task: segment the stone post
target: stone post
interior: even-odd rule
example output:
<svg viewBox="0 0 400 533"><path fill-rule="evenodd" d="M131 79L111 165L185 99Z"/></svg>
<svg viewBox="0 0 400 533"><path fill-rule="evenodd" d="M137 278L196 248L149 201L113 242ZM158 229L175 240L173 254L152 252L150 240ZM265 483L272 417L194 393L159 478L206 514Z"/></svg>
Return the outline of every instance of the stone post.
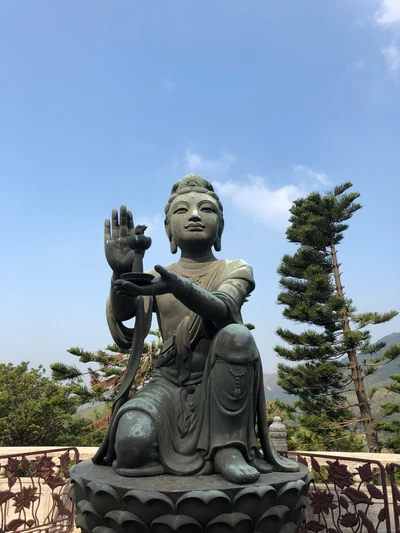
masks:
<svg viewBox="0 0 400 533"><path fill-rule="evenodd" d="M277 451L288 451L287 438L287 433L285 425L282 422L280 416L276 416L273 419L273 423L269 427L269 432L271 440L274 446Z"/></svg>

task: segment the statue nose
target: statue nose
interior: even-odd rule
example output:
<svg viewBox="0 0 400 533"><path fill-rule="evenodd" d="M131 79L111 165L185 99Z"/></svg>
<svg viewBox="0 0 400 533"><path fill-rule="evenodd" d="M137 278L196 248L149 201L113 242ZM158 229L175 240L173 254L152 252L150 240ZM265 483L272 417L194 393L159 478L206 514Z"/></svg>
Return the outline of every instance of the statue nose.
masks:
<svg viewBox="0 0 400 533"><path fill-rule="evenodd" d="M197 209L194 209L191 214L190 216L190 220L200 220L200 218L201 218L199 213Z"/></svg>

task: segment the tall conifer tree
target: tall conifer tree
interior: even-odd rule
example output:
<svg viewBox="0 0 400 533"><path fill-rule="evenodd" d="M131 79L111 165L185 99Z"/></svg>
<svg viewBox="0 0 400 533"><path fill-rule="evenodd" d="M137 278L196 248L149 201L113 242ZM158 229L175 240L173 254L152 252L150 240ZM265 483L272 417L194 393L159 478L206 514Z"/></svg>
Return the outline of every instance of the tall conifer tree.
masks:
<svg viewBox="0 0 400 533"><path fill-rule="evenodd" d="M390 376L391 382L385 388L390 392L399 395L397 401L392 401L381 404L382 416L386 418L389 417L391 419L383 421L383 420L377 422L376 428L385 432L387 437L384 441L384 445L395 453L400 454L400 417L397 415L400 415L400 374L394 374ZM395 418L396 414L398 418Z"/></svg>
<svg viewBox="0 0 400 533"><path fill-rule="evenodd" d="M299 397L298 407L301 411L300 423L307 428L318 433L326 431L334 439L343 439L345 429L353 423L361 422L370 452L379 452L379 446L371 412L371 399L374 391L365 391L364 377L372 373L382 364L400 355L400 345L392 346L379 358L369 359L366 365L359 361L358 354L374 354L385 345L371 343L371 336L367 326L386 322L396 316L398 312L357 314L352 302L344 293L337 253L337 248L344 236L344 231L348 229L348 221L362 206L355 201L361 196L358 192L346 193L353 185L348 182L323 195L317 192L295 201L291 209L290 225L286 231L287 240L299 246L293 255L285 255L278 269L282 290L278 296L278 302L284 306L283 316L295 322L313 327L299 334L280 327L276 332L290 347L275 346L277 354L288 361L302 363L294 367L283 364L278 365L279 385L288 392ZM360 417L354 420L344 395L350 389L355 390Z"/></svg>

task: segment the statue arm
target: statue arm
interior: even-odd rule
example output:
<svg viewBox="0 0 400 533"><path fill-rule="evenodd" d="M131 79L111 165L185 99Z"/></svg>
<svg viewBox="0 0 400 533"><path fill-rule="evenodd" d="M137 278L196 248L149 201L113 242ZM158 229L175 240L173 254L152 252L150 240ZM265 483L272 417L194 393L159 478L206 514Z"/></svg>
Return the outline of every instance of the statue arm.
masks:
<svg viewBox="0 0 400 533"><path fill-rule="evenodd" d="M132 319L136 314L136 305L137 297L127 297L117 293L117 289L113 284L119 277L117 274L113 273L111 280L111 284L109 301L110 311L108 312L112 312L116 320L120 321L120 322Z"/></svg>
<svg viewBox="0 0 400 533"><path fill-rule="evenodd" d="M232 318L232 307L226 303L230 300L235 302L235 307L239 313L242 305L246 297L252 290L252 285L247 280L243 279L230 280L221 284L215 292L209 292L185 279L184 284L185 289L174 294L176 298L182 302L186 307L203 318L205 320L213 323L217 326L223 326L230 322Z"/></svg>
<svg viewBox="0 0 400 533"><path fill-rule="evenodd" d="M135 317L137 309L137 296L126 296L117 293L117 289L114 284L116 280L120 279L118 275L113 273L111 280L110 294L106 303L106 317L110 332L116 344L122 349L130 349L133 340L134 328L131 328L124 325L123 322ZM146 298L146 309L149 304L153 309L153 298ZM147 273L156 274L154 270Z"/></svg>
<svg viewBox="0 0 400 533"><path fill-rule="evenodd" d="M174 292L174 296L189 309L203 318L203 319L211 321L215 323L223 323L227 321L229 315L227 307L223 301L218 297L186 279L182 279L183 283Z"/></svg>
<svg viewBox="0 0 400 533"><path fill-rule="evenodd" d="M174 285L177 290L174 294L184 305L207 321L213 322L218 327L224 326L232 321L237 321L240 316L240 310L247 296L253 291L255 286L252 267L242 260L238 260L225 262L225 268L221 276L221 280L215 291L209 292L194 284L185 278L179 277L180 283ZM235 314L235 318L231 315Z"/></svg>
<svg viewBox="0 0 400 533"><path fill-rule="evenodd" d="M232 301L239 312L245 298L254 289L251 267L241 261L233 263L214 293L206 290L174 272L156 264L154 271L158 274L148 286L138 286L128 281L118 280L114 282L113 287L116 291L115 296L121 297L142 295L147 296L156 296L170 293L182 303L187 308L204 319L212 322L217 325L230 323L231 317L230 307L226 303L226 299L219 296L223 293Z"/></svg>

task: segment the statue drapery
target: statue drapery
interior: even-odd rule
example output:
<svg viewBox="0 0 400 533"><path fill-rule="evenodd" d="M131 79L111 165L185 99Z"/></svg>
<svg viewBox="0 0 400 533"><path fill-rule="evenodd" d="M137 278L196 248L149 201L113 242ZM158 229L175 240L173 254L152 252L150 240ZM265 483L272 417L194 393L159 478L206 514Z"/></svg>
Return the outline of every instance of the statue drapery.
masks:
<svg viewBox="0 0 400 533"><path fill-rule="evenodd" d="M206 264L201 263L195 268L185 269L182 265L174 264L167 268L198 285L225 303L228 319L222 324L205 320L176 300L178 322L174 333L167 338L170 324L166 324L163 310L167 304L164 296L138 297L137 319L135 331L126 327L115 318L110 302L107 303L107 319L113 339L122 349L132 345L132 354L122 392L117 396L108 435L93 460L97 464L111 464L115 458L115 437L119 420L129 410L144 413L151 418L159 435L169 436L158 440L159 461L166 473L186 475L212 471L212 459L216 450L229 446L239 449L248 463L263 457L275 470L297 470L297 465L280 457L275 451L269 440L266 418L262 368L258 351L250 333L245 337L247 344L239 350L229 344L229 325L236 325L244 328L240 311L245 299L254 288L253 269L244 261L215 260ZM157 313L160 331L165 342L155 364L156 370L151 380L132 397L127 398L140 359L139 346L149 331L152 311ZM257 448L255 428L257 424L262 452ZM145 467L141 472L146 475Z"/></svg>

